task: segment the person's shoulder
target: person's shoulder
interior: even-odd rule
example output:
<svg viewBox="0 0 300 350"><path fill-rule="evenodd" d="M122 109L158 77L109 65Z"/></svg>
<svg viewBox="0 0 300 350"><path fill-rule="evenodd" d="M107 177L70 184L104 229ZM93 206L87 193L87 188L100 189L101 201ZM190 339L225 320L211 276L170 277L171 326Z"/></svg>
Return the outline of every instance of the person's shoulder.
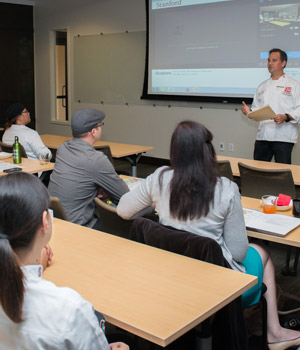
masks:
<svg viewBox="0 0 300 350"><path fill-rule="evenodd" d="M67 140L62 143L58 148L58 151L67 150L70 148L72 148L76 147L76 141L74 140L77 140L73 138L68 140Z"/></svg>
<svg viewBox="0 0 300 350"><path fill-rule="evenodd" d="M258 91L265 87L267 84L271 79L270 77L260 83L257 88L257 92Z"/></svg>
<svg viewBox="0 0 300 350"><path fill-rule="evenodd" d="M111 162L105 154L101 151L97 150L93 147L91 149L87 150L87 156L89 160L93 164L96 169L100 168L102 169L109 168L111 171L112 167L114 170L114 168Z"/></svg>
<svg viewBox="0 0 300 350"><path fill-rule="evenodd" d="M32 301L27 304L34 308L39 308L42 304L44 309L41 315L49 314L47 313L56 314L51 318L52 321L59 320L59 326L62 332L68 332L73 329L74 323L83 322L83 317L89 315L93 315L93 306L76 291L68 287L58 287L53 283L42 279L42 285L35 287L37 288L36 293L33 293L30 298ZM56 327L53 323L52 328Z"/></svg>
<svg viewBox="0 0 300 350"><path fill-rule="evenodd" d="M300 89L300 82L289 76L285 74L284 76L287 81L288 81L296 86L298 86Z"/></svg>
<svg viewBox="0 0 300 350"><path fill-rule="evenodd" d="M64 305L64 310L69 310L75 309L81 305L81 304L86 302L78 292L68 287L58 287L53 283L42 278L43 292L45 300L49 300L46 302L54 309L58 310L61 305Z"/></svg>
<svg viewBox="0 0 300 350"><path fill-rule="evenodd" d="M37 131L33 129L28 127L25 125L20 125L22 128L23 132L26 132L28 134L35 135L39 135Z"/></svg>
<svg viewBox="0 0 300 350"><path fill-rule="evenodd" d="M169 167L171 166L164 165L166 166L162 166L158 168L157 168L153 174L160 175L161 173L166 174L171 174L172 172L172 168Z"/></svg>
<svg viewBox="0 0 300 350"><path fill-rule="evenodd" d="M164 181L172 176L172 169L168 166L164 166L157 168L152 174L147 177L150 178L154 180L159 180L161 177L163 180Z"/></svg>
<svg viewBox="0 0 300 350"><path fill-rule="evenodd" d="M223 189L221 190L225 192L229 195L230 194L232 194L233 195L240 192L239 191L237 184L234 182L225 177L220 177L219 181L217 182L217 186L218 186Z"/></svg>

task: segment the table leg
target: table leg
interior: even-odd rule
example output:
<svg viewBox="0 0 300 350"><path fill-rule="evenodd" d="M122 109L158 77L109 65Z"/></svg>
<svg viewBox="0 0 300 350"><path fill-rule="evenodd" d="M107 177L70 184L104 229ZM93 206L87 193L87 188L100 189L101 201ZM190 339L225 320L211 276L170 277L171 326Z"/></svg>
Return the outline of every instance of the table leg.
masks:
<svg viewBox="0 0 300 350"><path fill-rule="evenodd" d="M125 157L129 162L131 165L132 172L132 176L135 177L137 176L137 164L141 156L141 153L137 154L136 154Z"/></svg>

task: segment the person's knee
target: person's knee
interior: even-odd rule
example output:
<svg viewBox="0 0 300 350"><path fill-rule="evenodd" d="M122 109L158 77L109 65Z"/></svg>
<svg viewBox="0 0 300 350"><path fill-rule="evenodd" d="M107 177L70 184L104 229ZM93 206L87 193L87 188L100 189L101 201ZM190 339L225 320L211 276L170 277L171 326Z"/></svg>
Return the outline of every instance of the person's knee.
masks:
<svg viewBox="0 0 300 350"><path fill-rule="evenodd" d="M267 263L271 258L269 253L267 249L263 243L250 243L249 245L253 247L260 255L262 260L263 266L265 267Z"/></svg>

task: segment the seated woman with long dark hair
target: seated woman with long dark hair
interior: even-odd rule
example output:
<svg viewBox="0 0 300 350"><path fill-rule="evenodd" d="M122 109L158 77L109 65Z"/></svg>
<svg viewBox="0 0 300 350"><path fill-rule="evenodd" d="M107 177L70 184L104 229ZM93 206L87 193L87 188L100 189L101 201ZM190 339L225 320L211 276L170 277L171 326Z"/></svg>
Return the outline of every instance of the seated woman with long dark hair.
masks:
<svg viewBox="0 0 300 350"><path fill-rule="evenodd" d="M118 214L125 219L132 219L149 206L154 204L161 224L215 239L221 247L225 258L234 270L249 273L258 277L258 284L242 295L242 300L245 307L253 305L259 302L262 280L267 287L266 298L268 306L268 340L270 349L279 350L300 345L299 333L281 327L279 323L276 300L276 293L274 271L274 267L269 255L263 246L248 243L239 191L237 185L226 178L219 176L215 152L212 143L212 133L201 124L191 121L184 121L177 126L172 136L170 151L170 167L159 168L142 183L122 197L117 208Z"/></svg>
<svg viewBox="0 0 300 350"><path fill-rule="evenodd" d="M35 350L47 349L126 350L130 349L123 343L113 343L109 345L100 327L91 304L83 299L78 293L69 288L58 287L42 278L42 261L48 262L50 249L44 249L51 237L52 229L52 220L49 210L50 198L46 188L37 177L24 173L16 173L0 177L0 317L0 349L28 349Z"/></svg>

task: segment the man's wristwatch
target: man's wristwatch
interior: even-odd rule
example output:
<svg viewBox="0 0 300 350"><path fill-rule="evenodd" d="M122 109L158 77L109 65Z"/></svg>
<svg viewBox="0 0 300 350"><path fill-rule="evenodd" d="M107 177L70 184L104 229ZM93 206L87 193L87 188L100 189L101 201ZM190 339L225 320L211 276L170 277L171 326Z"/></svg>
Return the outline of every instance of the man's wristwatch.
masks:
<svg viewBox="0 0 300 350"><path fill-rule="evenodd" d="M290 122L291 119L289 115L287 113L285 114L286 118L285 122Z"/></svg>

